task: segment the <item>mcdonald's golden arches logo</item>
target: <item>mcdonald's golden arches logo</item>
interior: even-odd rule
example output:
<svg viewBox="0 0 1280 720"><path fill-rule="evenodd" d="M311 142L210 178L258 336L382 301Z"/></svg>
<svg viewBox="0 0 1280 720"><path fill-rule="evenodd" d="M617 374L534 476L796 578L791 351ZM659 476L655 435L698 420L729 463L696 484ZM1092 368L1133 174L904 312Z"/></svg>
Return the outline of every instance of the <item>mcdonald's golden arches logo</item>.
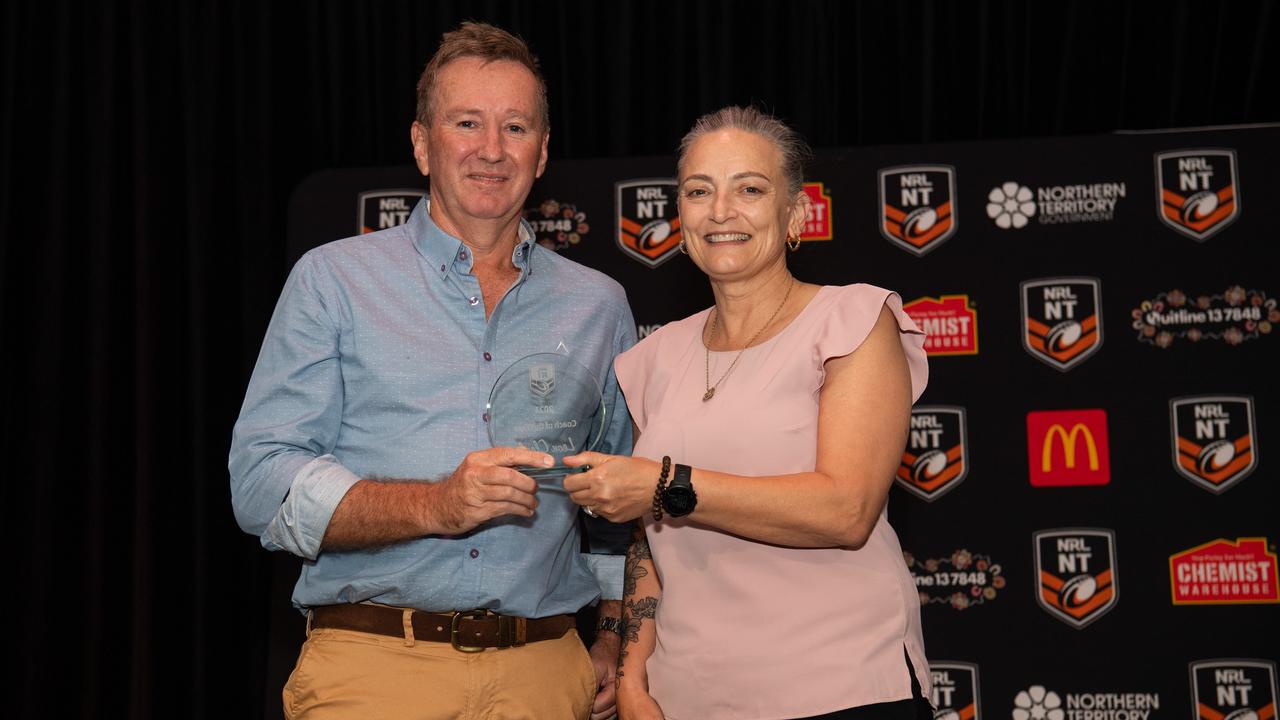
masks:
<svg viewBox="0 0 1280 720"><path fill-rule="evenodd" d="M1100 409L1083 409L1079 410L1033 411L1027 414L1028 459L1030 484L1036 487L1052 487L1108 484L1110 480L1109 447L1105 410Z"/></svg>

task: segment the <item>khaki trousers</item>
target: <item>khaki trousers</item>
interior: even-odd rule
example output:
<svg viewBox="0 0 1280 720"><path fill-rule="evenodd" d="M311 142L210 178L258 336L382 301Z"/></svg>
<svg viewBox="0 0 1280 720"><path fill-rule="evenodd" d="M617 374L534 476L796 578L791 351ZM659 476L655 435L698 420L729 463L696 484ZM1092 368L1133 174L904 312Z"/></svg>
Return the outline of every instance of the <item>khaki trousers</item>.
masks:
<svg viewBox="0 0 1280 720"><path fill-rule="evenodd" d="M283 693L285 716L288 720L384 719L389 720L585 720L589 715L597 684L591 660L575 629L561 637L512 648L492 648L476 653L462 653L446 643L429 642L329 628L311 629Z"/></svg>

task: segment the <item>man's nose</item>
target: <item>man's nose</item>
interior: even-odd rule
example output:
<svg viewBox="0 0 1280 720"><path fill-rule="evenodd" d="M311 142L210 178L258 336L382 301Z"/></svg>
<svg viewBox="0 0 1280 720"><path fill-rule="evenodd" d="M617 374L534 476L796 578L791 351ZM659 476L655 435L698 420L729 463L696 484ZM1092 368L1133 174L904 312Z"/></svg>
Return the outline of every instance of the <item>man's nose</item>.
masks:
<svg viewBox="0 0 1280 720"><path fill-rule="evenodd" d="M501 127L497 125L490 125L486 130L483 137L483 142L480 149L479 156L482 159L489 162L497 162L501 160L504 153L502 143Z"/></svg>

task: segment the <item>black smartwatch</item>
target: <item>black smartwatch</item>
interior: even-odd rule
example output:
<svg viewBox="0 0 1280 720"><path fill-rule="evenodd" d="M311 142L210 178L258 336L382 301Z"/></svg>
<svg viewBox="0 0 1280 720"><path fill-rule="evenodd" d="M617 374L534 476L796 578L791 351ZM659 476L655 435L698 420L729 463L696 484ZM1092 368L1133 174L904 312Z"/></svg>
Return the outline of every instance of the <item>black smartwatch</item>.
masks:
<svg viewBox="0 0 1280 720"><path fill-rule="evenodd" d="M662 504L665 512L672 517L680 517L688 515L695 509L697 502L697 497L691 482L692 469L689 465L675 464L673 476L663 494Z"/></svg>

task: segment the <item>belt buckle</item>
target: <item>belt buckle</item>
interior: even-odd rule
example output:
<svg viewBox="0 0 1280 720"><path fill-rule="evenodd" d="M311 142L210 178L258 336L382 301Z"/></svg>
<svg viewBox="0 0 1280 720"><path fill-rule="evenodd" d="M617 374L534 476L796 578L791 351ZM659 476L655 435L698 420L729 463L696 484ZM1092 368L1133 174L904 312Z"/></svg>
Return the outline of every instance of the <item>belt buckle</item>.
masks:
<svg viewBox="0 0 1280 720"><path fill-rule="evenodd" d="M498 614L498 648L523 646L527 641L527 618Z"/></svg>
<svg viewBox="0 0 1280 720"><path fill-rule="evenodd" d="M459 642L460 622L463 619L480 619L488 614L488 610L472 610L470 611L455 611L451 619L450 642L453 648L459 652L468 653L476 653L481 652L486 649L485 647L464 645Z"/></svg>

